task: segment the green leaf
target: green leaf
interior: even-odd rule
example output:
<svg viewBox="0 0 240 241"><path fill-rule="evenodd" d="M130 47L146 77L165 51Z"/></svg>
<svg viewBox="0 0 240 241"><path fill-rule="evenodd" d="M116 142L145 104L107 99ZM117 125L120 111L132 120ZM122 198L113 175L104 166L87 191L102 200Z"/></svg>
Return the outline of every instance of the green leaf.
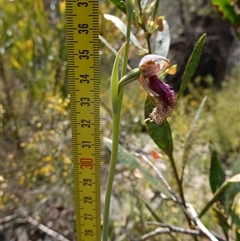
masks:
<svg viewBox="0 0 240 241"><path fill-rule="evenodd" d="M120 49L115 59L112 72L111 79L110 94L111 92L111 99L113 111L115 113L119 112L118 111L118 100L119 82L119 67L120 57L125 47L127 42L126 41Z"/></svg>
<svg viewBox="0 0 240 241"><path fill-rule="evenodd" d="M240 227L240 217L239 213L240 207L240 190L238 187L238 192L233 199L229 201L232 203L231 208L229 214L230 218L231 216L232 223L233 223L238 227Z"/></svg>
<svg viewBox="0 0 240 241"><path fill-rule="evenodd" d="M203 34L199 39L190 57L189 58L183 74L182 81L178 95L178 100L182 94L183 94L195 71L197 67L202 53L203 47L205 43L206 38L206 34Z"/></svg>
<svg viewBox="0 0 240 241"><path fill-rule="evenodd" d="M238 12L239 10L238 1L220 0L211 0L212 3L225 21L226 19L233 27L240 28L240 15ZM240 36L240 32L237 32L238 36L239 38ZM231 1L231 5L230 3Z"/></svg>
<svg viewBox="0 0 240 241"><path fill-rule="evenodd" d="M136 169L137 169L141 172L143 176L143 180L147 182L150 185L157 190L161 192L164 190L160 188L160 187L158 179L150 173L148 169L142 166L138 161L132 154L119 144L118 149L118 156L117 158L119 162L131 171L133 171ZM112 140L108 139L109 138L104 138L104 143L111 152L112 150Z"/></svg>
<svg viewBox="0 0 240 241"><path fill-rule="evenodd" d="M173 143L171 131L170 126L167 120L165 119L161 125L156 124L155 122L147 121L146 122L147 129L149 134L153 140L158 146L163 151L169 156L167 157L172 157L173 147ZM154 98L149 95L146 100L145 103L145 118L147 119L152 111L156 106L156 104Z"/></svg>
<svg viewBox="0 0 240 241"><path fill-rule="evenodd" d="M240 197L240 176L239 178L239 182L233 183L227 190L225 196L225 208L228 214L232 216L232 220L237 222L237 218L236 220L232 215L234 212L238 218L238 225L240 228L240 217L238 211L239 213L240 207L240 201L239 203ZM235 163L232 168L233 175L236 174L240 173L240 157L233 161L235 162Z"/></svg>
<svg viewBox="0 0 240 241"><path fill-rule="evenodd" d="M214 195L211 200L207 202L202 210L199 214L198 217L201 218L213 204L215 202L221 199L219 198L225 193L228 188L237 183L240 183L240 173L233 176L227 180L218 188L214 194Z"/></svg>
<svg viewBox="0 0 240 241"><path fill-rule="evenodd" d="M114 5L124 13L126 14L126 3L122 0L110 0Z"/></svg>
<svg viewBox="0 0 240 241"><path fill-rule="evenodd" d="M198 125L201 114L206 101L207 97L204 97L204 98L201 103L198 109L191 125L190 130L187 137L184 148L183 153L182 164L182 168L181 179L182 179L184 174L184 170L186 166L189 159L189 153L192 147L194 140L195 135L196 133L196 129Z"/></svg>
<svg viewBox="0 0 240 241"><path fill-rule="evenodd" d="M235 231L236 237L236 241L240 241L240 228L236 227Z"/></svg>
<svg viewBox="0 0 240 241"><path fill-rule="evenodd" d="M212 192L215 193L218 188L224 183L225 179L225 173L220 161L218 154L215 147L211 141L209 144L209 148L211 156L210 170L209 177L210 184Z"/></svg>

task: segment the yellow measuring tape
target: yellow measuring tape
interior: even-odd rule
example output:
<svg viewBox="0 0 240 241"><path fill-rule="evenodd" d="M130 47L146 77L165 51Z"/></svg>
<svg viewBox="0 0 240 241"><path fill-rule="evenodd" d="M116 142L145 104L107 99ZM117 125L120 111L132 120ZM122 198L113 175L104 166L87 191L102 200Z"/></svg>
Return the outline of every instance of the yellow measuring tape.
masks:
<svg viewBox="0 0 240 241"><path fill-rule="evenodd" d="M74 188L76 215L77 237L77 241L100 241L101 234L100 225L100 131L99 96L100 83L99 78L99 6L98 0L89 1L71 0L66 0L67 43L68 51L69 82L70 94L71 121L72 129L72 146L74 174Z"/></svg>

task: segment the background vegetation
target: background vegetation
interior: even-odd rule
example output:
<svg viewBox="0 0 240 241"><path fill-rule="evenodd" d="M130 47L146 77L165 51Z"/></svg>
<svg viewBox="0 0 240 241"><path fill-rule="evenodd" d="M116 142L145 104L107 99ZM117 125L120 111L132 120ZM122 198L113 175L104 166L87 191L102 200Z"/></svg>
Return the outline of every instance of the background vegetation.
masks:
<svg viewBox="0 0 240 241"><path fill-rule="evenodd" d="M69 240L75 240L75 222L73 196L73 181L71 157L71 134L69 112L66 33L65 26L65 2L58 0L45 1L39 0L11 1L3 0L1 10L1 38L0 55L1 97L0 101L1 135L1 145L0 204L2 225L0 231L5 240L64 240L63 236ZM211 154L208 149L208 140L214 142L227 178L240 172L239 141L240 128L239 123L240 66L239 53L239 44L235 42L230 58L228 70L223 82L223 87L220 91L213 88L204 89L199 86L190 88L190 94L185 96L179 104L171 119L176 161L181 158L183 148L192 120L203 97L207 94L208 98L196 134L195 141L190 153L190 164L187 169L184 185L187 199L199 211L212 196L208 179ZM162 201L157 191L149 185L142 173L136 167L131 168L119 162L117 167L114 188L111 221L111 240L127 240L131 237L139 237L152 230L152 226L146 225L146 221L152 220L152 215L147 205L167 222L173 225L181 222L180 210L175 207L171 201ZM121 143L128 151L145 155L160 168L171 185L175 187L166 157L157 147L145 131L143 110L146 93L136 81L128 86L125 95L121 128ZM114 55L105 44L100 43L101 79L101 127L102 137L111 137L111 118L109 98L109 83ZM100 4L100 34L118 51L125 38L114 25L102 16L106 13L110 13L125 20L125 16L108 1ZM209 210L202 220L208 229L224 238L222 230L217 223L218 217L214 221L213 213ZM102 172L102 192L104 192L109 155L103 140L101 156ZM197 2L188 0L182 2L186 12L197 11ZM130 58L134 60L136 56L136 49L132 46ZM163 235L161 240L173 240L167 235ZM47 231L38 227L40 223L47 227ZM48 234L49 230L57 231L54 235ZM169 11L176 5L174 1ZM149 168L149 174L154 175ZM231 233L231 238L236 234ZM236 205L238 212L240 207Z"/></svg>

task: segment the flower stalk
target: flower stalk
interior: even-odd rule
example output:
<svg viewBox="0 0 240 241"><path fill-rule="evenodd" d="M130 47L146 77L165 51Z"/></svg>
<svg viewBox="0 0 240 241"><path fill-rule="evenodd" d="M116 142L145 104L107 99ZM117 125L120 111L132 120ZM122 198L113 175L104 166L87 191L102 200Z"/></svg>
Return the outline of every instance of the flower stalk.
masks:
<svg viewBox="0 0 240 241"><path fill-rule="evenodd" d="M134 4L134 0L127 0L126 2L127 16L128 20L126 36L126 43L122 47L119 52L114 62L113 71L111 79L111 97L113 112L113 119L112 148L109 171L106 190L104 208L103 226L102 233L102 241L107 241L108 239L109 214L110 210L110 205L112 189L117 159L120 128L120 119L121 111L123 96L123 88L120 88L119 84L118 71L118 65L121 53L125 47L122 65L121 76L123 76L126 74L127 68L129 48L129 44L131 28L133 16Z"/></svg>

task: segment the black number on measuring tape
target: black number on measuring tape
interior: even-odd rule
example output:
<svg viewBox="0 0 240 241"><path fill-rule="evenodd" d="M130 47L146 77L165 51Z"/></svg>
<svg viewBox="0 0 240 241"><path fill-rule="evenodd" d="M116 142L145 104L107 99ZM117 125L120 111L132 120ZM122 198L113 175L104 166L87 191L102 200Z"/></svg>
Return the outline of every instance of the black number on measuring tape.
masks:
<svg viewBox="0 0 240 241"><path fill-rule="evenodd" d="M84 128L90 128L91 124L90 125L90 120L82 119L81 122L81 127Z"/></svg>
<svg viewBox="0 0 240 241"><path fill-rule="evenodd" d="M87 50L81 50L83 51L79 50L79 59L89 59L89 51Z"/></svg>
<svg viewBox="0 0 240 241"><path fill-rule="evenodd" d="M80 98L80 105L83 106L90 106L90 98L85 97L83 98L84 97Z"/></svg>
<svg viewBox="0 0 240 241"><path fill-rule="evenodd" d="M82 148L91 148L91 142L89 141L82 141ZM90 160L92 160L91 158Z"/></svg>
<svg viewBox="0 0 240 241"><path fill-rule="evenodd" d="M88 28L88 24L78 24L78 33L81 34L83 33L88 34L89 33Z"/></svg>
<svg viewBox="0 0 240 241"><path fill-rule="evenodd" d="M86 196L84 196L84 203L87 203L92 204L92 197Z"/></svg>
<svg viewBox="0 0 240 241"><path fill-rule="evenodd" d="M86 186L92 186L92 180L90 179L83 179L83 185Z"/></svg>
<svg viewBox="0 0 240 241"><path fill-rule="evenodd" d="M90 214L85 213L84 215L84 219L87 220L92 220L92 215Z"/></svg>
<svg viewBox="0 0 240 241"><path fill-rule="evenodd" d="M78 2L77 5L79 7L83 7L81 6L86 7L88 6L88 3L86 2Z"/></svg>
<svg viewBox="0 0 240 241"><path fill-rule="evenodd" d="M91 81L88 79L89 75L87 74L82 74L84 75L79 75L79 82L81 83L85 83L87 84Z"/></svg>
<svg viewBox="0 0 240 241"><path fill-rule="evenodd" d="M85 236L93 236L93 230L89 229L87 230L85 230Z"/></svg>

